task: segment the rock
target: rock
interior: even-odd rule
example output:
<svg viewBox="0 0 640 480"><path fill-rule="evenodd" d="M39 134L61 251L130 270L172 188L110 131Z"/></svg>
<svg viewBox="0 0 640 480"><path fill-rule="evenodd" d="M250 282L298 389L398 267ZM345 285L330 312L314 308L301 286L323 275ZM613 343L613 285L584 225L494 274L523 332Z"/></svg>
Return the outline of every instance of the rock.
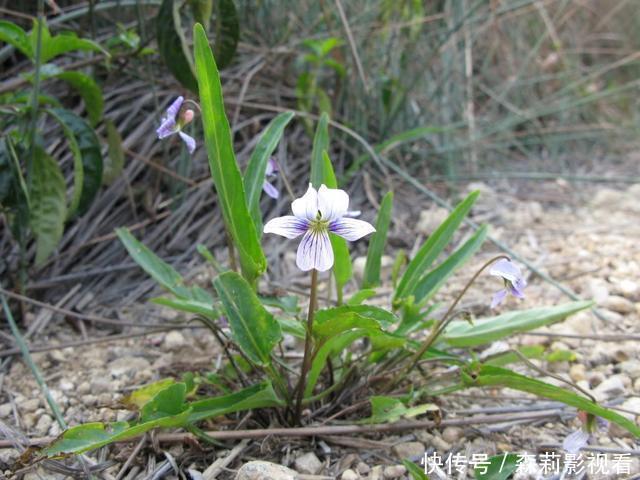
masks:
<svg viewBox="0 0 640 480"><path fill-rule="evenodd" d="M19 410L23 412L29 412L27 413L35 412L40 406L40 399L38 398L31 398L33 399L26 400L18 405Z"/></svg>
<svg viewBox="0 0 640 480"><path fill-rule="evenodd" d="M627 376L621 375L614 375L603 380L593 391L594 396L599 400L603 400L624 394L626 389L625 384L630 382ZM627 380L625 383L625 376Z"/></svg>
<svg viewBox="0 0 640 480"><path fill-rule="evenodd" d="M361 475L367 475L371 470L371 468L367 464L363 462L359 462L356 467L357 472Z"/></svg>
<svg viewBox="0 0 640 480"><path fill-rule="evenodd" d="M636 379L640 377L640 361L634 359L630 359L620 363L619 366L621 372L626 374L633 379Z"/></svg>
<svg viewBox="0 0 640 480"><path fill-rule="evenodd" d="M164 348L171 350L178 350L183 348L187 344L186 340L181 332L177 331L171 331L165 336L163 344Z"/></svg>
<svg viewBox="0 0 640 480"><path fill-rule="evenodd" d="M252 461L243 465L238 471L234 480L296 480L298 474L293 470L283 466L269 462L263 461Z"/></svg>
<svg viewBox="0 0 640 480"><path fill-rule="evenodd" d="M295 468L299 473L312 475L316 475L323 469L323 465L317 457L313 452L308 452L295 459L294 464Z"/></svg>
<svg viewBox="0 0 640 480"><path fill-rule="evenodd" d="M392 451L400 461L407 458L412 459L422 457L425 451L424 445L420 442L405 442L394 445L392 448Z"/></svg>
<svg viewBox="0 0 640 480"><path fill-rule="evenodd" d="M434 435L431 443L432 445L436 450L436 451L442 455L450 450L451 450L452 446L438 435Z"/></svg>
<svg viewBox="0 0 640 480"><path fill-rule="evenodd" d="M15 462L18 458L20 456L20 452L16 449L10 448L4 448L0 450L0 464L4 464L7 466L13 466Z"/></svg>
<svg viewBox="0 0 640 480"><path fill-rule="evenodd" d="M35 427L35 432L42 436L47 435L52 424L54 420L47 414L43 414L38 420Z"/></svg>
<svg viewBox="0 0 640 480"><path fill-rule="evenodd" d="M0 418L7 418L11 415L13 411L12 404L10 403L7 403L0 405Z"/></svg>
<svg viewBox="0 0 640 480"><path fill-rule="evenodd" d="M561 323L552 326L551 329L560 333L584 335L592 335L593 331L592 327L593 323L593 318L588 312L579 312L576 314L571 316ZM566 339L566 343L571 343L570 339Z"/></svg>
<svg viewBox="0 0 640 480"><path fill-rule="evenodd" d="M391 466L384 467L383 475L384 479L394 479L402 477L406 472L406 467L403 465L395 465Z"/></svg>
<svg viewBox="0 0 640 480"><path fill-rule="evenodd" d="M575 364L570 366L569 374L573 382L578 382L586 379L586 367L581 364Z"/></svg>
<svg viewBox="0 0 640 480"><path fill-rule="evenodd" d="M435 207L428 210L423 210L415 227L418 232L424 235L431 235L449 215L449 211L447 209L440 207Z"/></svg>
<svg viewBox="0 0 640 480"><path fill-rule="evenodd" d="M640 415L640 397L630 397L622 403L619 407L620 408L619 413L627 418L632 421L637 422L636 417Z"/></svg>
<svg viewBox="0 0 640 480"><path fill-rule="evenodd" d="M621 296L613 295L609 295L604 301L600 303L600 306L617 313L625 314L633 312L635 309L633 302Z"/></svg>
<svg viewBox="0 0 640 480"><path fill-rule="evenodd" d="M464 434L463 430L459 428L455 427L446 427L442 433L442 438L447 442L452 444L456 444L458 442L463 438Z"/></svg>
<svg viewBox="0 0 640 480"><path fill-rule="evenodd" d="M90 388L90 392L93 394L97 394L109 392L112 390L111 381L107 378L103 376L99 377L101 376L91 379Z"/></svg>
<svg viewBox="0 0 640 480"><path fill-rule="evenodd" d="M616 284L616 289L619 294L626 298L631 300L636 301L640 299L640 283L628 279L624 279Z"/></svg>
<svg viewBox="0 0 640 480"><path fill-rule="evenodd" d="M360 256L355 258L353 262L353 271L354 277L358 279L362 279L364 275L364 272L366 264L366 256Z"/></svg>
<svg viewBox="0 0 640 480"><path fill-rule="evenodd" d="M90 393L91 391L91 385L89 382L85 381L85 382L80 383L77 388L76 391L79 395L85 395Z"/></svg>
<svg viewBox="0 0 640 480"><path fill-rule="evenodd" d="M132 376L139 371L150 369L150 364L145 358L130 356L116 358L116 359L109 363L109 367L112 377L116 378L124 376Z"/></svg>
<svg viewBox="0 0 640 480"><path fill-rule="evenodd" d="M59 383L59 388L64 392L69 392L75 389L75 387L74 383L69 380L65 379L62 379Z"/></svg>
<svg viewBox="0 0 640 480"><path fill-rule="evenodd" d="M371 469L369 480L383 480L383 467L381 466L376 466Z"/></svg>
<svg viewBox="0 0 640 480"><path fill-rule="evenodd" d="M600 278L592 278L588 280L586 295L584 295L599 303L605 301L608 296L610 295L608 282Z"/></svg>
<svg viewBox="0 0 640 480"><path fill-rule="evenodd" d="M354 470L348 469L343 472L341 476L341 480L357 480L361 477Z"/></svg>

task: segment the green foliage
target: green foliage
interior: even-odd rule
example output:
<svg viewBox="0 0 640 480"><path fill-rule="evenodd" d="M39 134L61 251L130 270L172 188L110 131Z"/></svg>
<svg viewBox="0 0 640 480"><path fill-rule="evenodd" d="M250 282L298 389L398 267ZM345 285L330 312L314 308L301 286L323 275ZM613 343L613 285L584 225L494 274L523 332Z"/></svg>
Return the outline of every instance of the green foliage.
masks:
<svg viewBox="0 0 640 480"><path fill-rule="evenodd" d="M404 459L406 460L402 460L403 465L406 467L408 472L411 476L413 480L429 480L429 477L424 473L424 469L420 467L414 463L409 460Z"/></svg>
<svg viewBox="0 0 640 480"><path fill-rule="evenodd" d="M511 453L504 453L506 454L492 456L487 461L489 465L478 465L475 469L475 476L476 480L507 480L518 468L520 458L517 454Z"/></svg>
<svg viewBox="0 0 640 480"><path fill-rule="evenodd" d="M122 139L115 125L110 120L106 122L107 131L108 155L104 160L102 180L104 185L110 185L119 177L124 167L124 161L125 157L122 145Z"/></svg>
<svg viewBox="0 0 640 480"><path fill-rule="evenodd" d="M375 396L370 398L372 413L370 418L364 420L363 423L389 423L397 421L401 419L408 419L422 415L431 412L435 412L439 411L439 407L434 404L424 404L408 408L404 404L401 400L391 397Z"/></svg>
<svg viewBox="0 0 640 480"><path fill-rule="evenodd" d="M243 274L251 284L266 270L266 260L259 242L259 237L247 205L243 182L234 154L230 130L224 107L222 92L218 70L204 30L199 24L194 27L195 46L194 44L196 70L202 113L202 122L212 178L218 195L219 204L223 214L227 230L238 250Z"/></svg>
<svg viewBox="0 0 640 480"><path fill-rule="evenodd" d="M381 268L381 260L386 244L387 233L391 222L393 203L393 192L388 192L382 200L375 227L376 231L370 239L364 273L361 288L365 289L379 286L381 282L380 274Z"/></svg>

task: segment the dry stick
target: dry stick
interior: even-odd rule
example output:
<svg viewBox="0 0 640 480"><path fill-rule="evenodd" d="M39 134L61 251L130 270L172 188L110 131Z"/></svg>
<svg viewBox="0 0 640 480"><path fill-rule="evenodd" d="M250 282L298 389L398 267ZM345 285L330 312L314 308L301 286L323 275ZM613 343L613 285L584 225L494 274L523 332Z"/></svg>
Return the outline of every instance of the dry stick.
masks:
<svg viewBox="0 0 640 480"><path fill-rule="evenodd" d="M341 0L334 0L344 29L346 34L359 76L363 84L366 94L369 90L369 87L361 61L357 49L356 44L345 13Z"/></svg>
<svg viewBox="0 0 640 480"><path fill-rule="evenodd" d="M119 471L114 480L121 480L124 476L126 472L131 464L135 459L147 440L147 434L144 434L140 439L140 440L131 453L128 458L122 466Z"/></svg>
<svg viewBox="0 0 640 480"><path fill-rule="evenodd" d="M243 439L239 444L235 446L227 456L219 458L204 471L202 475L203 480L212 480L216 478L218 474L230 464L233 460L242 453L249 443L250 439Z"/></svg>

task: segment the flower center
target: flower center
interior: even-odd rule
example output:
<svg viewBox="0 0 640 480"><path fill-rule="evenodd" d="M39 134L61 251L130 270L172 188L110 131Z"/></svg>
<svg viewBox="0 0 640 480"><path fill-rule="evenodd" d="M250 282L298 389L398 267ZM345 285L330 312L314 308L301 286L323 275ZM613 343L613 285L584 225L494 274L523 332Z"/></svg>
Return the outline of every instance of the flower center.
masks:
<svg viewBox="0 0 640 480"><path fill-rule="evenodd" d="M323 232L328 231L329 221L322 219L322 212L318 211L315 219L309 222L309 229L314 233L319 233Z"/></svg>

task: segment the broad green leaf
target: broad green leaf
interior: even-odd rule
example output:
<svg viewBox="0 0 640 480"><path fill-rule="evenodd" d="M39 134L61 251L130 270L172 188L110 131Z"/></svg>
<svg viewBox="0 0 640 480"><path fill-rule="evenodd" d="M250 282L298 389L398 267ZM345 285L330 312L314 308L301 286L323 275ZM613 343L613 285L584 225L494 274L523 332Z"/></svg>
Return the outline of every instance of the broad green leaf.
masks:
<svg viewBox="0 0 640 480"><path fill-rule="evenodd" d="M68 83L82 96L90 121L91 125L95 126L101 119L104 107L104 102L101 89L92 78L80 72L74 71L64 71L53 76Z"/></svg>
<svg viewBox="0 0 640 480"><path fill-rule="evenodd" d="M391 219L393 204L393 192L388 192L383 198L377 218L375 227L376 231L370 239L361 288L372 288L380 285L381 281L380 273L381 269L381 260L386 243L387 234Z"/></svg>
<svg viewBox="0 0 640 480"><path fill-rule="evenodd" d="M115 181L120 175L124 166L124 153L122 145L122 140L120 134L111 120L106 120L108 148L108 155L105 159L102 180L104 185L109 185Z"/></svg>
<svg viewBox="0 0 640 480"><path fill-rule="evenodd" d="M138 265L157 282L166 289L181 299L189 299L196 300L205 304L201 306L196 302L190 304L193 310L184 310L196 313L202 313L212 307L213 301L211 295L203 289L199 287L185 287L183 277L170 265L165 262L143 244L136 239L129 231L124 228L117 228L116 234L127 250L129 254ZM182 305L186 309L187 303L174 299L172 306ZM203 307L203 312L195 309ZM166 304L172 299L165 299Z"/></svg>
<svg viewBox="0 0 640 480"><path fill-rule="evenodd" d="M66 32L53 36L50 33L45 21L43 19L40 59L41 63L45 63L54 58L65 53L76 51L93 51L102 53L109 56L108 52L103 49L100 45L93 41L80 38L73 32ZM29 38L31 45L31 51L36 53L37 40L38 20L36 19L32 30L29 34Z"/></svg>
<svg viewBox="0 0 640 480"><path fill-rule="evenodd" d="M578 409L610 421L624 428L640 438L640 427L635 422L584 397L565 389L498 367L476 364L467 369L462 371L462 378L466 385L470 387L475 386L479 387L490 386L502 386L529 393L552 400L559 401Z"/></svg>
<svg viewBox="0 0 640 480"><path fill-rule="evenodd" d="M213 4L213 0L188 0L194 18L196 22L200 23L208 30L212 14Z"/></svg>
<svg viewBox="0 0 640 480"><path fill-rule="evenodd" d="M261 235L262 229L262 215L260 209L260 199L262 191L262 187L265 180L265 174L268 161L279 142L286 126L294 116L294 112L284 112L275 117L264 130L251 156L244 175L244 185L247 202L248 207L256 227L256 229Z"/></svg>
<svg viewBox="0 0 640 480"><path fill-rule="evenodd" d="M174 379L170 378L167 378L144 386L136 390L119 401L127 408L131 410L136 410L141 408L146 404L161 391L176 383Z"/></svg>
<svg viewBox="0 0 640 480"><path fill-rule="evenodd" d="M487 459L487 465L481 464L475 467L475 476L476 480L506 480L510 478L512 474L517 471L521 457L517 454L513 453L503 453L505 454L493 456Z"/></svg>
<svg viewBox="0 0 640 480"><path fill-rule="evenodd" d="M140 422L143 423L167 417L178 415L186 410L185 402L186 394L186 385L183 383L175 383L160 390L153 396L151 400L143 405L140 411Z"/></svg>
<svg viewBox="0 0 640 480"><path fill-rule="evenodd" d="M17 25L11 22L3 20L0 20L0 40L11 45L17 49L30 59L33 60L33 53L28 35L24 30Z"/></svg>
<svg viewBox="0 0 640 480"><path fill-rule="evenodd" d="M264 304L262 305L278 308L286 313L295 314L299 313L300 309L298 302L298 297L294 295L287 295L285 296L260 296L260 301Z"/></svg>
<svg viewBox="0 0 640 480"><path fill-rule="evenodd" d="M432 298L451 275L467 262L469 258L479 250L486 239L487 233L487 226L482 226L457 250L438 266L422 277L418 282L413 292L415 298L415 302L423 304Z"/></svg>
<svg viewBox="0 0 640 480"><path fill-rule="evenodd" d="M238 346L249 359L256 365L267 366L272 362L270 356L272 350L282 337L279 323L274 318L264 307L248 282L235 272L228 271L215 278L213 282L215 288L221 301L231 328L232 334Z"/></svg>
<svg viewBox="0 0 640 480"><path fill-rule="evenodd" d="M397 421L401 419L409 419L430 412L439 411L439 407L434 404L424 404L412 407L406 407L398 398L379 396L374 396L370 398L372 413L371 417L362 421L362 423L389 423Z"/></svg>
<svg viewBox="0 0 640 480"><path fill-rule="evenodd" d="M588 301L578 301L552 307L543 307L520 311L512 311L491 318L476 320L471 324L465 321L453 321L438 340L455 347L468 347L486 344L517 333L525 332L560 321L568 316L592 306L594 302Z"/></svg>
<svg viewBox="0 0 640 480"><path fill-rule="evenodd" d="M521 362L523 360L517 354L512 351L505 351L507 352L499 353L484 360L484 364L494 366L502 367L509 364ZM518 352L526 358L531 359L533 358L538 359L544 357L545 347L542 345L524 345L517 348Z"/></svg>
<svg viewBox="0 0 640 480"><path fill-rule="evenodd" d="M279 324L281 328L282 332L293 335L298 338L304 339L306 335L306 329L304 324L298 320L292 318L276 317L276 319Z"/></svg>
<svg viewBox="0 0 640 480"><path fill-rule="evenodd" d="M174 0L163 0L156 18L156 38L160 55L168 69L179 82L186 88L195 93L198 93L198 84L195 77L195 72L189 49L182 28L180 16L180 7L182 2Z"/></svg>
<svg viewBox="0 0 640 480"><path fill-rule="evenodd" d="M62 237L65 219L67 215L66 202L66 186L64 178L57 162L42 149L38 147L35 151L34 160L33 177L30 195L31 206L30 219L30 225L36 239L36 265L42 264L55 249Z"/></svg>
<svg viewBox="0 0 640 480"><path fill-rule="evenodd" d="M323 158L323 152L329 152L329 143L328 124L329 118L327 114L323 112L318 122L313 142L311 157L311 165L310 182L316 189L319 188L322 183L326 183L328 175L328 172L323 171L326 165Z"/></svg>
<svg viewBox="0 0 640 480"><path fill-rule="evenodd" d="M213 397L193 402L189 404L191 411L189 418L189 423L194 423L201 420L240 411L262 408L277 407L285 406L285 402L278 397L269 381L252 386L231 394L219 397Z"/></svg>
<svg viewBox="0 0 640 480"><path fill-rule="evenodd" d="M103 166L100 143L92 127L83 119L71 111L65 109L56 108L47 110L61 125L69 142L74 158L74 184L73 195L69 209L69 217L76 213L83 214L89 207L101 187Z"/></svg>
<svg viewBox="0 0 640 480"><path fill-rule="evenodd" d="M177 298L158 297L151 299L151 302L172 308L179 311L201 315L212 320L217 320L222 314L213 304L213 299L210 301L203 301L190 298ZM202 290L208 294L206 290Z"/></svg>
<svg viewBox="0 0 640 480"><path fill-rule="evenodd" d="M235 158L229 124L225 113L219 74L204 29L197 23L194 28L196 69L202 113L202 121L212 178L218 195L217 199L221 208L227 228L239 253L243 275L252 284L266 270L266 259L259 243L259 237L247 206L242 177Z"/></svg>
<svg viewBox="0 0 640 480"><path fill-rule="evenodd" d="M233 0L217 0L214 4L215 22L215 34L214 51L216 60L218 65L222 69L229 65L236 51L239 38L239 22L238 13Z"/></svg>
<svg viewBox="0 0 640 480"><path fill-rule="evenodd" d="M429 480L429 478L424 472L424 468L420 467L411 461L406 459L402 460L402 464L406 467L408 472L411 476L413 480Z"/></svg>
<svg viewBox="0 0 640 480"><path fill-rule="evenodd" d="M376 295L376 290L367 288L368 289L362 289L355 293L347 300L346 304L351 306L360 305L366 300Z"/></svg>
<svg viewBox="0 0 640 480"><path fill-rule="evenodd" d="M367 305L343 306L325 309L316 312L313 330L314 335L320 338L327 338L344 331L354 328L361 328L379 330L394 324L399 320L391 312L377 307Z"/></svg>
<svg viewBox="0 0 640 480"><path fill-rule="evenodd" d="M440 254L449 243L458 228L470 210L479 195L479 191L474 191L454 209L447 219L433 233L419 250L414 258L412 259L399 283L394 296L394 304L396 304L404 297L412 295L415 287L425 271L427 271Z"/></svg>

